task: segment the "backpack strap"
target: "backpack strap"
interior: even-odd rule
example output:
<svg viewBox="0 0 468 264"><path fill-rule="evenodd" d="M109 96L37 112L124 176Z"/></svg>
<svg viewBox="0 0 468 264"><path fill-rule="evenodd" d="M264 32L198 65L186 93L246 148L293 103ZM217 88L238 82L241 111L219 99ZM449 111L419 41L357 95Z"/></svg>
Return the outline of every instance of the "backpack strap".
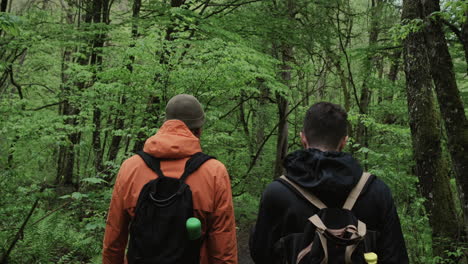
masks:
<svg viewBox="0 0 468 264"><path fill-rule="evenodd" d="M157 158L143 151L138 151L137 153L143 160L147 166L155 172L158 176L163 178L166 177L163 173L160 168L160 159Z"/></svg>
<svg viewBox="0 0 468 264"><path fill-rule="evenodd" d="M319 199L314 195L290 180L287 177L283 175L279 178L282 180L286 182L292 187L297 190L300 194L312 204L318 208L319 209L323 209L328 207Z"/></svg>
<svg viewBox="0 0 468 264"><path fill-rule="evenodd" d="M366 172L364 172L361 177L359 181L355 187L353 188L348 196L348 197L344 204L343 209L351 210L353 207L358 198L364 187L371 175L370 173Z"/></svg>
<svg viewBox="0 0 468 264"><path fill-rule="evenodd" d="M333 234L333 229L328 229L320 218L317 213L308 219L316 228L316 232L320 240L324 253L324 258L321 264L328 263L328 254L326 233L328 232L335 236L337 235ZM365 236L367 231L366 224L358 220L357 227L351 226L353 228L348 229L346 226L347 231L352 233L351 237L347 240L352 241L352 240L356 241L357 240L361 241ZM347 245L345 251L345 264L352 264L352 260L351 257L358 245L358 243L352 243L354 244ZM339 231L343 232L344 228Z"/></svg>
<svg viewBox="0 0 468 264"><path fill-rule="evenodd" d="M197 152L199 153L194 154L186 163L184 171L181 177L180 176L180 181L185 181L187 177L197 170L202 165L207 161L211 159L214 159L214 157L208 155L201 152Z"/></svg>
<svg viewBox="0 0 468 264"><path fill-rule="evenodd" d="M180 181L185 181L188 176L194 172L203 164L210 159L213 159L214 157L205 154L201 152L195 154L186 162L184 171L181 177L180 176ZM158 176L163 178L167 176L165 176L160 168L160 162L161 160L147 153L142 151L138 151L137 153L144 161L148 167L158 174Z"/></svg>
<svg viewBox="0 0 468 264"><path fill-rule="evenodd" d="M351 237L351 239L354 239L359 236L359 238L360 236L363 240L367 232L367 228L365 223L359 220L358 219L357 232L358 233L354 233ZM357 244L347 246L345 250L345 263L348 264L352 264L352 255L356 248L357 248L358 244L356 243Z"/></svg>

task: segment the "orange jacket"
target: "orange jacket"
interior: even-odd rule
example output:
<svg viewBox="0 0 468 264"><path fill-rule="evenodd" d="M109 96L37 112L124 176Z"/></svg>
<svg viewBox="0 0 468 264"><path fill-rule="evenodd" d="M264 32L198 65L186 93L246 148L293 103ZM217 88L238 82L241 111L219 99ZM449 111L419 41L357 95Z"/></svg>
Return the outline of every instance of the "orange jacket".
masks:
<svg viewBox="0 0 468 264"><path fill-rule="evenodd" d="M201 248L201 264L215 264L220 263L237 264L237 254L236 231L230 181L227 171L223 164L216 160L212 159L203 164L199 169L187 178L186 183L190 186L193 198L194 214L202 222L202 231L206 238ZM157 177L156 173L149 169L139 156L135 155L125 161L122 165L117 177L107 218L103 249L103 264L119 264L126 263L125 250L127 245L129 224L134 216L134 211L140 191L147 182ZM183 171L186 162L191 155L201 151L199 140L192 133L182 121L176 120L170 120L165 122L156 135L149 138L145 143L144 151L156 157L163 158L173 158L177 160L161 161L161 169L167 177L180 177Z"/></svg>

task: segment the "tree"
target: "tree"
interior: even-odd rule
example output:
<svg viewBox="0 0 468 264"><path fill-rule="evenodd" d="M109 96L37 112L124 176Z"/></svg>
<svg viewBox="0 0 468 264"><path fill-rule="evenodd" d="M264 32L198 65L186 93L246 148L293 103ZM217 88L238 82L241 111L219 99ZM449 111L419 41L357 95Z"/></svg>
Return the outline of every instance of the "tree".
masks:
<svg viewBox="0 0 468 264"><path fill-rule="evenodd" d="M75 88L78 93L82 93L96 82L97 78L97 74L100 70L102 62L102 51L106 34L102 25L109 23L110 2L106 0L89 0L84 2L84 12L77 22L78 30L86 36L92 36L89 38L84 38L83 41L87 45L83 48L77 47L75 51L82 53L74 59L71 55L71 51L67 50L64 53L63 72L68 69L68 63L75 61L81 66L89 67L92 74L91 78L85 80L81 79L74 80L71 86L69 82L70 77L66 74L62 74L63 89L66 95L62 106L60 109L62 115L66 116L65 123L73 129L68 135L69 143L65 146L60 146L56 181L68 185L73 185L75 170L78 169L75 165L76 159L75 147L79 142L82 135L78 128L79 122L77 117L81 111L80 107L76 105L78 102L70 102L70 98L74 97ZM92 119L94 127L92 138L92 145L95 156L94 165L96 172L101 172L103 169L102 161L103 153L100 136L101 122L101 111L98 106L94 106ZM75 22L69 18L69 23ZM84 23L80 22L82 18ZM80 5L79 10L82 10Z"/></svg>
<svg viewBox="0 0 468 264"><path fill-rule="evenodd" d="M275 171L274 177L277 177L281 175L283 171L283 160L287 153L288 149L288 115L287 117L289 103L287 99L284 95L278 93L276 94L279 122L276 150ZM290 88L291 84L291 73L292 69L291 64L294 60L293 49L293 45L286 40L280 40L279 43L273 43L273 53L280 58L282 62L279 74L283 83ZM274 10L283 15L288 24L294 23L294 20L296 12L296 5L295 0L287 0L284 6L277 7L283 10ZM287 33L292 33L289 25Z"/></svg>
<svg viewBox="0 0 468 264"><path fill-rule="evenodd" d="M415 174L418 176L423 196L426 200L425 204L432 229L434 241L434 253L438 256L443 256L444 250L452 248L444 239L456 240L458 236L458 226L457 217L455 213L453 200L450 189L448 165L447 160L444 159L440 129L440 118L436 111L433 93L432 81L430 73L430 64L425 39L424 31L418 30L408 34L404 41L404 55L408 108L413 146L413 153L415 161ZM420 0L404 0L403 5L402 20L414 23L422 18L422 5Z"/></svg>
<svg viewBox="0 0 468 264"><path fill-rule="evenodd" d="M468 234L468 134L468 121L466 117L465 110L457 85L453 67L452 59L447 46L447 43L440 18L433 14L440 11L439 0L423 1L425 17L428 21L426 40L429 48L428 52L430 60L431 74L435 85L440 111L441 112L447 134L449 151L451 156L455 174L459 189L459 197L463 208L465 230Z"/></svg>

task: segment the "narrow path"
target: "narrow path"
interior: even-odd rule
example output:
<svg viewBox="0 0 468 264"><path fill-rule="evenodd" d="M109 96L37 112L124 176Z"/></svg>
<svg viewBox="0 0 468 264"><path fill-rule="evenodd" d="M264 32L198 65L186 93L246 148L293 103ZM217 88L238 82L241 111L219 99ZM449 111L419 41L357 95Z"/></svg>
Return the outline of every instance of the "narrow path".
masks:
<svg viewBox="0 0 468 264"><path fill-rule="evenodd" d="M251 225L244 225L244 227L242 227L237 230L237 234L238 250L239 264L254 264L250 256L249 246L250 226L253 226Z"/></svg>

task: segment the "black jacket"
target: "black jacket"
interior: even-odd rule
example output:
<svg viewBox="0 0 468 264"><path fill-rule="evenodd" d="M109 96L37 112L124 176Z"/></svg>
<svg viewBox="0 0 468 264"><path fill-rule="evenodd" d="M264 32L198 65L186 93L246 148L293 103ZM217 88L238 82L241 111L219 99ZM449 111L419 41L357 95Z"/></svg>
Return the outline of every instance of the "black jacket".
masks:
<svg viewBox="0 0 468 264"><path fill-rule="evenodd" d="M359 180L363 172L358 162L349 154L341 152L325 152L315 149L298 150L290 154L285 159L284 166L286 170L286 176L292 181L313 193L329 207L342 207L349 193ZM316 213L318 209L300 196L290 187L278 181L274 181L268 185L263 194L261 202L257 222L250 237L250 250L252 258L256 264L265 264L273 263L272 256L273 245L282 237L288 234L303 232L308 218ZM390 189L384 182L373 176L366 185L352 210L358 218L366 224L368 229L380 232L377 244L378 264L404 264L409 262L399 220Z"/></svg>

